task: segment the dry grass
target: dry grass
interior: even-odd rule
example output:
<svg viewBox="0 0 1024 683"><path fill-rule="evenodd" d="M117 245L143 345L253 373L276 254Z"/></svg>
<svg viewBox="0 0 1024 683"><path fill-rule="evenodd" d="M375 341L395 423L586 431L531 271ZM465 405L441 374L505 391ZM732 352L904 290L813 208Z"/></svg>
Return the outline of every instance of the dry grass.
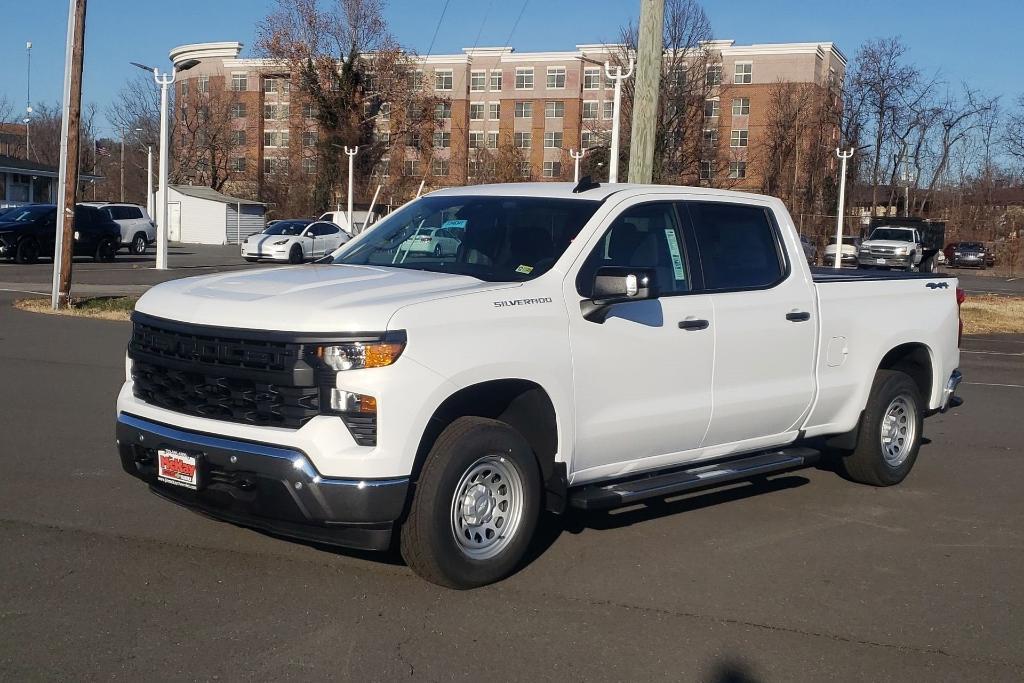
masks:
<svg viewBox="0 0 1024 683"><path fill-rule="evenodd" d="M1024 297L988 295L968 296L961 309L964 326L964 334L1024 333Z"/></svg>
<svg viewBox="0 0 1024 683"><path fill-rule="evenodd" d="M51 308L49 299L39 298L23 299L15 301L14 306L19 309L32 312L121 321L128 321L139 296L122 296L120 297L97 297L72 301L72 307L55 311Z"/></svg>

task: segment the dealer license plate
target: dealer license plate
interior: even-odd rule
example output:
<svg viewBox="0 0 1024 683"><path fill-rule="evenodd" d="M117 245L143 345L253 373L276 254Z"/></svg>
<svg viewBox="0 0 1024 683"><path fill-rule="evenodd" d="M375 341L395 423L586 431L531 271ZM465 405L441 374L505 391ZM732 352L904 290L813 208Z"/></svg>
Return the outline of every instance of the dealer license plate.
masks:
<svg viewBox="0 0 1024 683"><path fill-rule="evenodd" d="M158 480L191 489L197 490L199 481L199 470L197 457L180 451L165 449L159 449L158 454Z"/></svg>

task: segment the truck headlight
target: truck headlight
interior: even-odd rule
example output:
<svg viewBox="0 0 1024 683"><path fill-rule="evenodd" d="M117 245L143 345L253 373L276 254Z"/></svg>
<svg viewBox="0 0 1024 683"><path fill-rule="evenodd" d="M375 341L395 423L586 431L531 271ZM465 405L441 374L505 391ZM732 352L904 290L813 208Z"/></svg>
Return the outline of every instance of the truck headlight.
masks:
<svg viewBox="0 0 1024 683"><path fill-rule="evenodd" d="M391 365L398 359L405 347L405 341L373 341L371 342L351 342L320 346L317 349L317 356L329 367L338 372L357 369L380 367Z"/></svg>
<svg viewBox="0 0 1024 683"><path fill-rule="evenodd" d="M894 253L897 255L904 256L908 254L908 248L906 247L900 247L896 249Z"/></svg>

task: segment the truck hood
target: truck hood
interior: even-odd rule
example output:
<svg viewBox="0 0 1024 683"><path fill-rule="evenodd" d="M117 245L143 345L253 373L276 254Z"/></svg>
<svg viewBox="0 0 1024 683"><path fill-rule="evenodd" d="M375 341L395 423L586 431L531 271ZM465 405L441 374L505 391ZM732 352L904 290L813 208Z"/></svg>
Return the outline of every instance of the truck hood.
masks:
<svg viewBox="0 0 1024 683"><path fill-rule="evenodd" d="M392 315L401 307L446 296L520 286L516 283L490 283L466 276L387 267L326 264L263 269L179 279L152 287L137 303L136 310L145 314L177 321L224 327L302 332L358 332L385 331Z"/></svg>
<svg viewBox="0 0 1024 683"><path fill-rule="evenodd" d="M904 247L911 248L915 245L911 242L897 240L867 240L862 243L862 247L868 246L877 247L882 247L899 248Z"/></svg>

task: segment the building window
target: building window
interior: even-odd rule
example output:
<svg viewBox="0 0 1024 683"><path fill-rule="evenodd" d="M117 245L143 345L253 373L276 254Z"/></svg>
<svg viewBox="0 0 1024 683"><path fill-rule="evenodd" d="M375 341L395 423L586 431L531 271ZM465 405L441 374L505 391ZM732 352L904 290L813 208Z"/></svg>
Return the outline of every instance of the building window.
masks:
<svg viewBox="0 0 1024 683"><path fill-rule="evenodd" d="M601 68L597 67L589 67L584 69L583 90L596 90L600 88L601 78Z"/></svg>
<svg viewBox="0 0 1024 683"><path fill-rule="evenodd" d="M305 174L314 174L316 171L316 158L304 158L302 161L302 169Z"/></svg>
<svg viewBox="0 0 1024 683"><path fill-rule="evenodd" d="M469 148L473 149L482 148L484 143L484 132L480 131L469 131Z"/></svg>
<svg viewBox="0 0 1024 683"><path fill-rule="evenodd" d="M263 80L263 93L277 93L277 83L275 78L269 77L265 77Z"/></svg>
<svg viewBox="0 0 1024 683"><path fill-rule="evenodd" d="M281 78L281 90L283 94L290 94L290 79L286 78Z"/></svg>
<svg viewBox="0 0 1024 683"><path fill-rule="evenodd" d="M303 131L302 136L302 147L308 148L316 146L317 142L317 131Z"/></svg>
<svg viewBox="0 0 1024 683"><path fill-rule="evenodd" d="M209 92L209 76L203 75L197 78L198 83L197 87L199 93L204 93L204 94Z"/></svg>
<svg viewBox="0 0 1024 683"><path fill-rule="evenodd" d="M587 120L596 120L598 117L598 111L599 103L596 101L584 101L582 107L582 119Z"/></svg>
<svg viewBox="0 0 1024 683"><path fill-rule="evenodd" d="M547 88L552 89L564 89L566 80L566 67L558 66L556 67L547 67Z"/></svg>
<svg viewBox="0 0 1024 683"><path fill-rule="evenodd" d="M420 163L418 159L406 159L404 163L403 175L408 176L420 176Z"/></svg>
<svg viewBox="0 0 1024 683"><path fill-rule="evenodd" d="M705 100L704 111L705 118L713 118L719 116L720 101L716 99Z"/></svg>
<svg viewBox="0 0 1024 683"><path fill-rule="evenodd" d="M544 135L544 147L549 149L560 148L562 147L563 137L563 133L559 131L547 131Z"/></svg>
<svg viewBox="0 0 1024 683"><path fill-rule="evenodd" d="M549 101L545 103L545 118L564 118L564 101Z"/></svg>
<svg viewBox="0 0 1024 683"><path fill-rule="evenodd" d="M519 173L522 178L529 178L531 175L531 165L529 161L523 161L519 163Z"/></svg>
<svg viewBox="0 0 1024 683"><path fill-rule="evenodd" d="M678 66L671 69L668 75L668 82L670 87L678 89L685 87L687 78L687 68L684 66Z"/></svg>
<svg viewBox="0 0 1024 683"><path fill-rule="evenodd" d="M290 131L280 131L279 133L280 147L288 147L290 142Z"/></svg>
<svg viewBox="0 0 1024 683"><path fill-rule="evenodd" d="M731 137L730 146L734 148L748 147L748 138L749 132L745 129L735 129L731 131Z"/></svg>
<svg viewBox="0 0 1024 683"><path fill-rule="evenodd" d="M484 120L485 107L484 103L473 102L469 104L469 120Z"/></svg>
<svg viewBox="0 0 1024 683"><path fill-rule="evenodd" d="M711 179L712 175L712 163L709 161L700 161L700 179L705 180Z"/></svg>
<svg viewBox="0 0 1024 683"><path fill-rule="evenodd" d="M275 131L264 131L264 147L277 147L279 143L279 134Z"/></svg>
<svg viewBox="0 0 1024 683"><path fill-rule="evenodd" d="M487 137L486 146L491 149L497 148L498 144L498 132L487 132Z"/></svg>
<svg viewBox="0 0 1024 683"><path fill-rule="evenodd" d="M436 131L433 136L433 148L449 148L451 143L451 133L446 131Z"/></svg>
<svg viewBox="0 0 1024 683"><path fill-rule="evenodd" d="M275 170L275 159L268 157L263 157L263 173L266 175L273 175Z"/></svg>
<svg viewBox="0 0 1024 683"><path fill-rule="evenodd" d="M303 107L303 117L306 119L315 119L318 113L315 106L307 103Z"/></svg>
<svg viewBox="0 0 1024 683"><path fill-rule="evenodd" d="M737 63L735 67L734 84L748 84L752 83L752 63Z"/></svg>
<svg viewBox="0 0 1024 683"><path fill-rule="evenodd" d="M525 67L523 68L516 68L515 75L515 89L532 89L534 86L534 69L531 67Z"/></svg>
<svg viewBox="0 0 1024 683"><path fill-rule="evenodd" d="M532 118L532 102L526 101L517 101L515 104L515 118Z"/></svg>
<svg viewBox="0 0 1024 683"><path fill-rule="evenodd" d="M444 70L439 70L435 71L435 90L440 91L450 91L453 87L453 71L449 69Z"/></svg>
<svg viewBox="0 0 1024 683"><path fill-rule="evenodd" d="M486 71L472 71L470 79L470 91L475 92L480 92L485 91L486 85Z"/></svg>
<svg viewBox="0 0 1024 683"><path fill-rule="evenodd" d="M246 157L236 157L231 159L230 171L238 173L245 172L246 166Z"/></svg>
<svg viewBox="0 0 1024 683"><path fill-rule="evenodd" d="M382 157L377 165L375 165L372 171L372 175L379 177L388 177L390 169L390 160L386 157Z"/></svg>
<svg viewBox="0 0 1024 683"><path fill-rule="evenodd" d="M719 134L717 129L704 129L703 134L703 141L705 146L710 147L717 147Z"/></svg>
<svg viewBox="0 0 1024 683"><path fill-rule="evenodd" d="M501 70L492 70L490 73L490 91L502 91L502 74Z"/></svg>
<svg viewBox="0 0 1024 683"><path fill-rule="evenodd" d="M236 102L231 104L230 110L230 114L231 118L237 119L241 118L245 118L247 114L246 105L245 103L240 103Z"/></svg>
<svg viewBox="0 0 1024 683"><path fill-rule="evenodd" d="M749 115L750 107L750 99L745 97L743 98L734 98L732 101L732 116L744 116Z"/></svg>
<svg viewBox="0 0 1024 683"><path fill-rule="evenodd" d="M416 92L420 91L422 89L423 81L423 75L422 71L417 69L410 72L408 78L409 87L411 91Z"/></svg>
<svg viewBox="0 0 1024 683"><path fill-rule="evenodd" d="M265 104L263 110L263 116L264 120L275 120L277 117L277 106L270 104Z"/></svg>
<svg viewBox="0 0 1024 683"><path fill-rule="evenodd" d="M555 178L561 176L561 162L557 161L545 161L543 164L543 177L548 178Z"/></svg>
<svg viewBox="0 0 1024 683"><path fill-rule="evenodd" d="M500 102L489 102L488 105L488 119L493 120L500 120Z"/></svg>
<svg viewBox="0 0 1024 683"><path fill-rule="evenodd" d="M482 164L479 160L471 159L468 163L468 173L469 177L473 178L479 175L482 169Z"/></svg>
<svg viewBox="0 0 1024 683"><path fill-rule="evenodd" d="M607 101L603 103L603 118L606 120L612 120L614 117L614 101Z"/></svg>
<svg viewBox="0 0 1024 683"><path fill-rule="evenodd" d="M432 174L435 176L445 176L449 175L449 160L445 158L439 158L432 161Z"/></svg>
<svg viewBox="0 0 1024 683"><path fill-rule="evenodd" d="M729 179L742 179L746 178L746 161L732 161L729 166Z"/></svg>
<svg viewBox="0 0 1024 683"><path fill-rule="evenodd" d="M406 145L410 147L415 147L417 148L421 146L421 138L419 130L409 131L406 135Z"/></svg>
<svg viewBox="0 0 1024 683"><path fill-rule="evenodd" d="M231 139L233 146L242 146L246 145L247 139L245 130L234 130L232 132Z"/></svg>
<svg viewBox="0 0 1024 683"><path fill-rule="evenodd" d="M581 145L582 149L589 149L594 146L597 138L593 132L588 131L584 131L581 135Z"/></svg>
<svg viewBox="0 0 1024 683"><path fill-rule="evenodd" d="M722 71L722 67L719 63L714 65L708 65L706 68L706 86L717 86L721 84Z"/></svg>
<svg viewBox="0 0 1024 683"><path fill-rule="evenodd" d="M287 120L289 117L289 105L277 105L277 116L278 120Z"/></svg>
<svg viewBox="0 0 1024 683"><path fill-rule="evenodd" d="M517 148L522 149L528 149L531 147L532 139L532 134L529 132L514 132L514 143Z"/></svg>
<svg viewBox="0 0 1024 683"><path fill-rule="evenodd" d="M187 97L189 92L189 80L183 80L180 85L180 92L182 97Z"/></svg>
<svg viewBox="0 0 1024 683"><path fill-rule="evenodd" d="M452 113L452 106L450 102L446 101L444 102L440 102L435 105L435 118L439 120L451 119Z"/></svg>
<svg viewBox="0 0 1024 683"><path fill-rule="evenodd" d="M390 119L391 104L386 102L380 105L377 115L378 121L389 121Z"/></svg>
<svg viewBox="0 0 1024 683"><path fill-rule="evenodd" d="M248 88L248 78L246 73L233 73L231 76L231 91L246 91Z"/></svg>
<svg viewBox="0 0 1024 683"><path fill-rule="evenodd" d="M391 136L389 132L376 131L374 134L375 141L386 149L390 148L391 142Z"/></svg>

